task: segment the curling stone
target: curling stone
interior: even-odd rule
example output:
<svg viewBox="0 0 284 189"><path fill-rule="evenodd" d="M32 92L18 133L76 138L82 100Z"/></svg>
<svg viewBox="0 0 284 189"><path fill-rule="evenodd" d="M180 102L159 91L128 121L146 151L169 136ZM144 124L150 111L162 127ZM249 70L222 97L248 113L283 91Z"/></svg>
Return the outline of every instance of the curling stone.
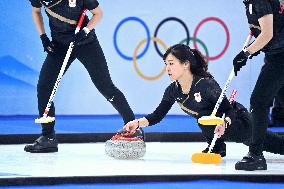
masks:
<svg viewBox="0 0 284 189"><path fill-rule="evenodd" d="M106 141L105 146L105 154L116 159L136 159L140 158L144 156L146 152L146 145L143 139L143 137L133 136L125 136L121 133L117 133L117 134L113 136L110 140ZM143 130L142 132L140 131L143 135Z"/></svg>

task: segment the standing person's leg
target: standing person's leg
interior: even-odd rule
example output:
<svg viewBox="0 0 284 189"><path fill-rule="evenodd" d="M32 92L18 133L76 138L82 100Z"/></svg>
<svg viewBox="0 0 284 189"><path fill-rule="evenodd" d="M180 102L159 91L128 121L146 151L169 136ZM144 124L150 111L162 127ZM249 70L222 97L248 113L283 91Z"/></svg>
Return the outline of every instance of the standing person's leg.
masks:
<svg viewBox="0 0 284 189"><path fill-rule="evenodd" d="M248 146L249 145L251 141L252 131L252 121L250 113L243 107L243 109L239 109L236 113L236 116L231 125L229 125L225 131L224 136L223 136L226 142L227 141L241 143L242 143Z"/></svg>
<svg viewBox="0 0 284 189"><path fill-rule="evenodd" d="M56 49L56 54L52 55L48 54L43 64L41 69L37 86L38 108L40 118L43 114L45 109L52 91L63 62L67 49L63 48L58 49L58 46ZM42 136L37 139L33 144L25 146L25 151L30 152L54 152L58 151L57 144L55 137L55 131L54 129L55 121L47 124L42 124ZM50 106L49 116L54 117L55 115L55 108L53 102L51 108ZM66 71L70 65L74 58L70 58L67 66L65 70Z"/></svg>
<svg viewBox="0 0 284 189"><path fill-rule="evenodd" d="M251 99L251 112L253 124L252 131L252 142L249 148L249 154L243 158L243 160L237 163L235 168L239 170L267 170L266 162L262 154L263 148L263 143L264 143L267 131L267 127L269 122L269 118L268 118L270 103L284 84L284 53L265 57L265 64L262 69L252 94Z"/></svg>
<svg viewBox="0 0 284 189"><path fill-rule="evenodd" d="M274 126L284 126L284 107L283 94L279 94L275 97L274 104L272 109L272 113L271 117L272 123L270 123Z"/></svg>
<svg viewBox="0 0 284 189"><path fill-rule="evenodd" d="M284 135L279 135L276 133L270 132L268 131L266 135L265 140L263 146L263 151L270 152L276 154L284 155Z"/></svg>
<svg viewBox="0 0 284 189"><path fill-rule="evenodd" d="M75 52L77 57L82 63L88 71L93 83L104 97L108 100L119 113L123 119L125 124L130 121L135 119L134 114L129 105L124 95L113 83L110 76L106 60L100 45L97 39L94 42L84 45L78 47Z"/></svg>
<svg viewBox="0 0 284 189"><path fill-rule="evenodd" d="M230 141L240 143L242 143L248 146L250 145L252 136L252 122L251 115L245 110L241 110L237 113L235 121L226 129L224 136L225 141ZM284 136L271 132L267 131L265 136L265 140L263 146L263 150L269 152L277 154L284 154Z"/></svg>

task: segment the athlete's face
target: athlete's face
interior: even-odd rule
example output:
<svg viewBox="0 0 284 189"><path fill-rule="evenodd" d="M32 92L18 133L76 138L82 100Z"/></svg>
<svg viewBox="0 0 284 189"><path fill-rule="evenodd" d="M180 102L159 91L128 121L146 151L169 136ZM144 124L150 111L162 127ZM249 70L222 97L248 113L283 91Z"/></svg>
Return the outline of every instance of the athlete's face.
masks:
<svg viewBox="0 0 284 189"><path fill-rule="evenodd" d="M171 80L179 80L188 70L189 63L181 64L181 63L176 57L171 54L169 54L166 58L165 60L166 68L168 75L169 76Z"/></svg>

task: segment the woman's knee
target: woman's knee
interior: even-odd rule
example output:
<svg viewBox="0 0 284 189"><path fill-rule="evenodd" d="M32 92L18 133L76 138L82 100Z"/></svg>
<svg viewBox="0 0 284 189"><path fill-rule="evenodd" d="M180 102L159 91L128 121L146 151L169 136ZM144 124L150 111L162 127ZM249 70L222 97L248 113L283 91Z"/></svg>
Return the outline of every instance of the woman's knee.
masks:
<svg viewBox="0 0 284 189"><path fill-rule="evenodd" d="M115 98L116 98L121 95L121 93L117 87L116 88L113 84L111 85L110 85L106 87L107 86L97 87L97 88L104 97L109 101L113 101L114 99Z"/></svg>

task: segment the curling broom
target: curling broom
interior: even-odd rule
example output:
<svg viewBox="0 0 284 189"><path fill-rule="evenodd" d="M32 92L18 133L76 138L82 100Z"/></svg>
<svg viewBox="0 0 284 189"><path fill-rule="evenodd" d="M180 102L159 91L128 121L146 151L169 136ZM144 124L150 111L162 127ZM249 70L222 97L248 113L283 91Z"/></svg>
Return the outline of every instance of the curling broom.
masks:
<svg viewBox="0 0 284 189"><path fill-rule="evenodd" d="M215 133L212 141L209 147L208 153L196 153L192 155L192 162L196 163L207 164L220 164L222 161L221 155L220 154L212 153L211 152L213 148L215 145L217 138L218 140L218 135L219 134ZM232 92L229 100L230 104L232 104L236 95L237 91L234 89ZM224 123L225 114L223 114L222 119Z"/></svg>
<svg viewBox="0 0 284 189"><path fill-rule="evenodd" d="M226 92L232 79L233 79L234 73L234 68L233 68L223 88L221 93L213 110L213 111L210 116L202 116L202 117L198 119L198 123L204 125L216 125L224 123L222 118L216 116L217 111L219 107L222 102ZM244 44L243 49L248 45L252 37L252 34L250 33L247 38Z"/></svg>
<svg viewBox="0 0 284 189"><path fill-rule="evenodd" d="M74 44L74 42L69 43L69 47L65 57L63 63L56 81L51 94L48 102L42 117L35 119L35 123L41 124L45 123L49 123L55 121L55 117L52 117L48 116L49 111L52 103L53 101L59 85L64 73L66 67L72 52ZM81 15L76 28L75 33L75 34L79 32L84 19L86 14L86 9L84 9Z"/></svg>

